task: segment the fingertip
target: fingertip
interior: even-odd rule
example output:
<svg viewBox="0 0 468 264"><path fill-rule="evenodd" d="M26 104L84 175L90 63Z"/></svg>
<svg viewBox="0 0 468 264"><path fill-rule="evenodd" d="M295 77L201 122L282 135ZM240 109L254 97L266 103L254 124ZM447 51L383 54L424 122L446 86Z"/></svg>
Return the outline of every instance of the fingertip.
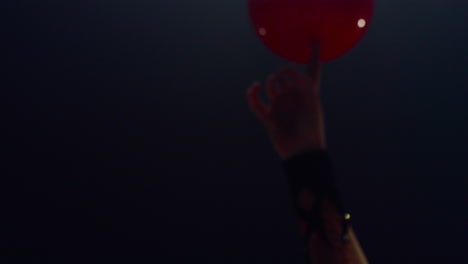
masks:
<svg viewBox="0 0 468 264"><path fill-rule="evenodd" d="M267 82L268 84L272 84L278 80L278 76L277 74L273 74L271 75L267 78Z"/></svg>
<svg viewBox="0 0 468 264"><path fill-rule="evenodd" d="M248 93L248 94L253 92L256 88L257 87L260 85L258 81L256 81L252 83L249 87L246 92Z"/></svg>
<svg viewBox="0 0 468 264"><path fill-rule="evenodd" d="M259 94L260 94L261 86L260 82L256 81L247 89L246 95L248 100L251 104L255 104L255 101L258 100Z"/></svg>

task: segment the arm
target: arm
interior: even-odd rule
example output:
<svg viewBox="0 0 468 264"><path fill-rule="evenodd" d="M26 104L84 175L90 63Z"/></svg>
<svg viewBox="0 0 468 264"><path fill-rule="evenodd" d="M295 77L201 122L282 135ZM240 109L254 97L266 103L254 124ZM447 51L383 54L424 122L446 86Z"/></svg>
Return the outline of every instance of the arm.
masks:
<svg viewBox="0 0 468 264"><path fill-rule="evenodd" d="M268 105L259 100L260 84L256 83L248 90L247 95L249 106L265 126L277 153L283 159L295 206L300 218L300 224L304 238L308 258L311 263L318 264L328 263L333 264L364 264L368 263L349 222L350 217L344 209L332 178L331 163L326 149L323 116L319 96L319 67L318 56L312 59L308 69L308 74L302 74L290 69L282 70L268 78L265 85L270 101Z"/></svg>

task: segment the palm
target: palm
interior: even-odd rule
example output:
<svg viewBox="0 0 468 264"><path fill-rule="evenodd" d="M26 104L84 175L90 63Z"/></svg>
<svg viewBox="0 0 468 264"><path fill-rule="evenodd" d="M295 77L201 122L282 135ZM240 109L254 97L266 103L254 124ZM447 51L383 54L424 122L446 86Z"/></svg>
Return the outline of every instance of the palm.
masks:
<svg viewBox="0 0 468 264"><path fill-rule="evenodd" d="M308 75L302 74L290 69L285 69L271 76L266 83L266 87L270 100L270 105L266 105L260 101L258 95L261 88L257 82L249 89L248 94L249 105L266 127L274 144L275 148L281 157L288 157L307 148L324 148L323 124L318 93L318 78L313 77L317 75Z"/></svg>

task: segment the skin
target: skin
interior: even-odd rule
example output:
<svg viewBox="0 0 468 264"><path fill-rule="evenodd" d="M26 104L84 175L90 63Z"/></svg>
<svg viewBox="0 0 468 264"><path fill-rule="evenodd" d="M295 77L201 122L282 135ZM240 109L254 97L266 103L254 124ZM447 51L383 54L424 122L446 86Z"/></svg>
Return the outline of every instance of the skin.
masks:
<svg viewBox="0 0 468 264"><path fill-rule="evenodd" d="M262 102L259 97L262 87L259 82L255 82L247 91L247 101L251 109L265 127L276 152L283 160L307 150L326 150L324 120L319 93L320 89L320 65L318 57L318 46L317 46L305 73L290 69L282 69L268 77L265 83L265 88L269 99L269 103ZM334 205L326 200L321 217L325 224L325 229L330 239L331 245L327 243L317 234L312 233L306 248L308 257L313 264L364 264L368 263L352 228L349 229L349 239L346 243L341 242L342 217ZM295 202L306 210L314 206L315 198L314 193L305 189L297 197Z"/></svg>

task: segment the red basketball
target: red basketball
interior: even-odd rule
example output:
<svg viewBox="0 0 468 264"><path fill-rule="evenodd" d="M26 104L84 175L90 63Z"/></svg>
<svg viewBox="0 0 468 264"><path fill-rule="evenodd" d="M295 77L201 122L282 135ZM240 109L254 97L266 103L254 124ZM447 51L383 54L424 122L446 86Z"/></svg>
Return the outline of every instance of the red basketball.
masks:
<svg viewBox="0 0 468 264"><path fill-rule="evenodd" d="M374 0L248 0L249 14L256 33L263 43L279 56L296 63L307 64L310 58L312 46L315 40L320 42L320 58L321 62L329 61L343 55L355 46L365 33L370 23L373 12Z"/></svg>

